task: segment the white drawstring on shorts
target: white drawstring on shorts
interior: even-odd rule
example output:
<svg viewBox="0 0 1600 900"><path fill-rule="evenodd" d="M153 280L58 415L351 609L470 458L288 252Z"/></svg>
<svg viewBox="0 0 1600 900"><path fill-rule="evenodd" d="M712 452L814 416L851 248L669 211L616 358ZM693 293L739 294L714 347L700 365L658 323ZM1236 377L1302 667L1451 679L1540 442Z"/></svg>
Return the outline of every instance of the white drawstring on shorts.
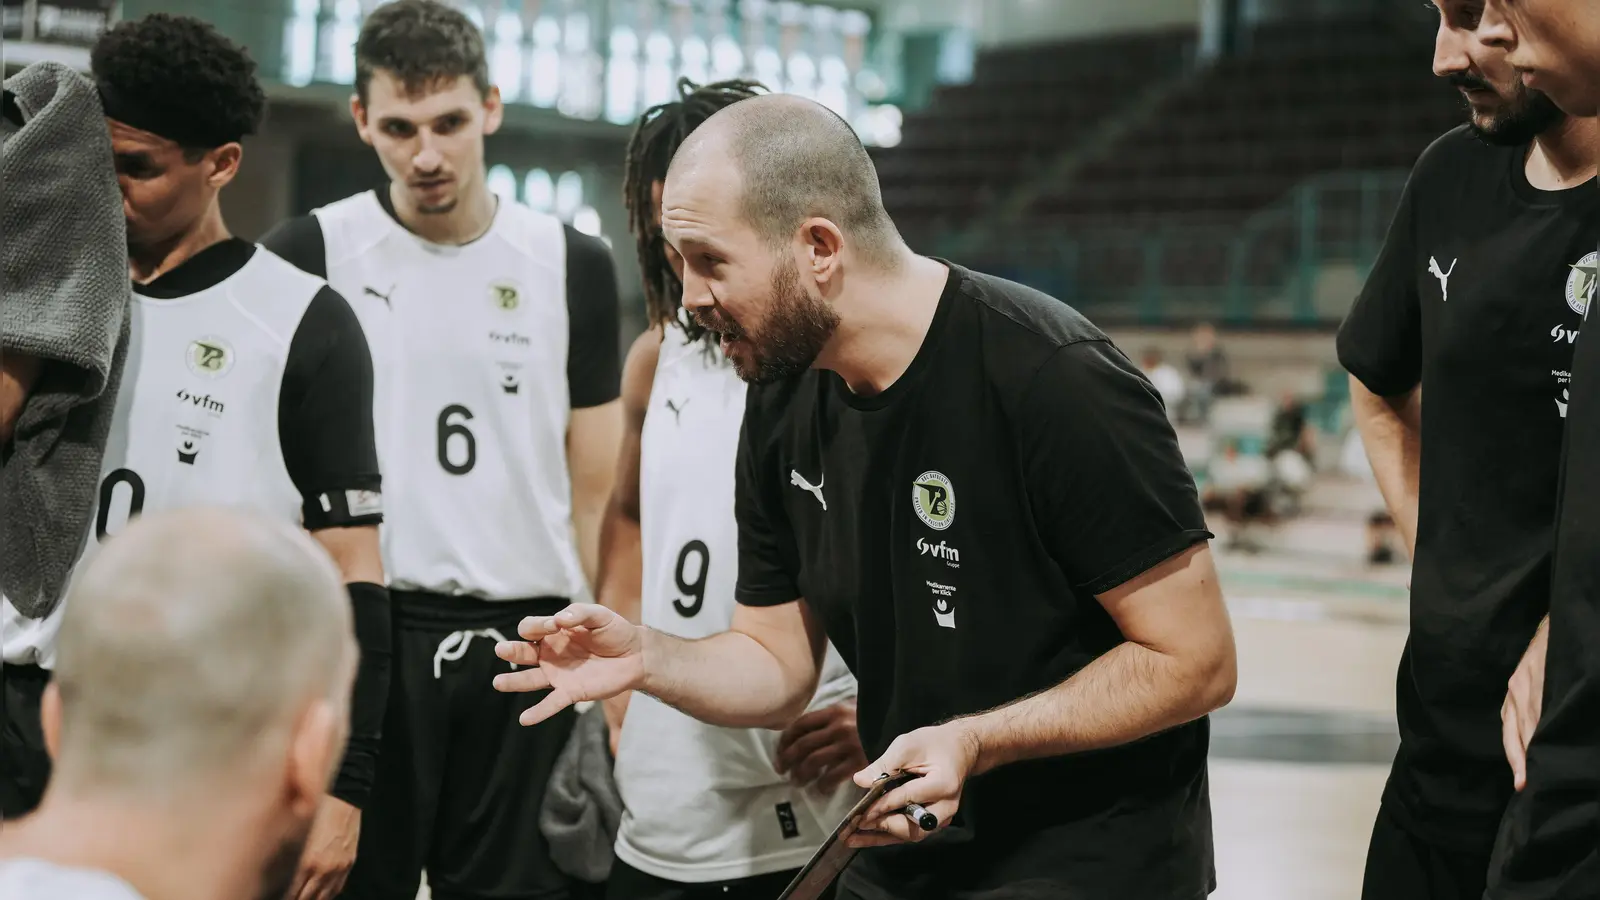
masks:
<svg viewBox="0 0 1600 900"><path fill-rule="evenodd" d="M508 640L494 627L475 630L458 631L447 634L437 647L433 660L433 672L436 679L441 678L441 665L443 661L454 661L462 659L474 636L489 638L501 643ZM510 663L512 670L518 669L517 663Z"/></svg>

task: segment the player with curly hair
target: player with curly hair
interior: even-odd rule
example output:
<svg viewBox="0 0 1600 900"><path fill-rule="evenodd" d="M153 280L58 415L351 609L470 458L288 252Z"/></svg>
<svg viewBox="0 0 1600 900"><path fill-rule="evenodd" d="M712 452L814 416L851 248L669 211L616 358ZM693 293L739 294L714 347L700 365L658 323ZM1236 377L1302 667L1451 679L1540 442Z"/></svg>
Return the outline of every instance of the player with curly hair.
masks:
<svg viewBox="0 0 1600 900"><path fill-rule="evenodd" d="M339 892L357 846L361 808L371 788L387 693L390 621L378 540L382 508L373 421L373 368L364 333L350 305L325 283L256 244L232 237L222 215L218 195L237 176L244 154L241 141L263 121L265 97L249 54L200 20L156 14L118 25L103 36L91 53L92 75L107 115L115 167L123 194L132 281L131 348L103 462L99 506L78 571L132 518L143 512L195 506L233 506L277 516L309 530L340 567L350 595L362 654L352 708L350 748L313 827L295 893L299 900L324 900ZM46 619L24 619L7 604L0 612L0 642L8 681L29 686L36 701L54 669L62 606ZM1 775L22 801L3 812L17 816L36 804L50 769L37 722L22 716L32 733L7 736Z"/></svg>

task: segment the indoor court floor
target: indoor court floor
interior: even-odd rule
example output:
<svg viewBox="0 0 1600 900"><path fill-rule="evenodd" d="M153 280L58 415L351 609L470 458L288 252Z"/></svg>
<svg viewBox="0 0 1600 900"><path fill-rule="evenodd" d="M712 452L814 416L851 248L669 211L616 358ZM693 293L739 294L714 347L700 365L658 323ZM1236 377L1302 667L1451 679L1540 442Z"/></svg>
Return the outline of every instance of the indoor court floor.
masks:
<svg viewBox="0 0 1600 900"><path fill-rule="evenodd" d="M1213 900L1352 900L1359 896L1368 837L1397 742L1394 720L1394 680L1408 624L1404 566L1372 571L1356 562L1295 557L1236 557L1223 553L1219 563L1236 633L1240 672L1235 701L1213 717L1210 770L1219 886Z"/></svg>

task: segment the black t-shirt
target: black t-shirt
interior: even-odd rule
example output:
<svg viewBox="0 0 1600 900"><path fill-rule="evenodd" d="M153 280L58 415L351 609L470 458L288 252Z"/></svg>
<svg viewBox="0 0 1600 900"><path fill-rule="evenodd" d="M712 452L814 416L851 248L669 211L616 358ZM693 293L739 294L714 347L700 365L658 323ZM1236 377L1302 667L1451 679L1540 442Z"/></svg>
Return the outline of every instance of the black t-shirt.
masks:
<svg viewBox="0 0 1600 900"><path fill-rule="evenodd" d="M1600 465L1600 344L1592 336L1578 341L1572 367L1573 377L1557 507L1551 583L1549 637L1541 718L1527 752L1527 786L1513 798L1504 820L1490 875L1488 897L1494 900L1571 900L1594 897L1600 884L1600 658L1593 645L1600 630ZM1600 231L1600 215L1590 219L1591 242ZM1596 279L1592 263L1589 273L1591 292Z"/></svg>
<svg viewBox="0 0 1600 900"><path fill-rule="evenodd" d="M567 368L570 406L574 409L590 408L614 401L620 396L621 354L619 339L619 309L617 279L611 253L604 243L567 225L564 229L566 252L566 297L569 325ZM310 274L327 279L326 247L321 225L315 214L291 218L276 226L262 240L261 244ZM387 189L375 191L381 207L401 226Z"/></svg>
<svg viewBox="0 0 1600 900"><path fill-rule="evenodd" d="M279 394L278 431L285 468L302 497L304 523L310 531L332 526L376 525L382 521L381 513L351 513L344 501L348 491L379 491L381 486L373 420L373 367L364 332L346 300L326 285L313 297L292 337ZM258 250L255 244L230 238L209 247L147 284L133 286L142 295L166 300L213 288L241 270Z"/></svg>
<svg viewBox="0 0 1600 900"><path fill-rule="evenodd" d="M736 477L740 556L737 599L747 605L779 605L804 597L859 680L859 728L869 757L876 757L899 735L965 714L982 712L1056 685L1124 640L1096 597L1208 537L1194 486L1155 388L1104 334L1066 305L1027 288L953 266L927 337L907 371L889 389L870 397L853 395L836 374L820 370L749 391ZM920 845L865 851L845 878L866 898L888 891L899 898L983 897L1070 896L1187 900L1204 896L1214 882L1206 761L1209 723L1203 719L1127 746L1006 766L968 781L956 821Z"/></svg>
<svg viewBox="0 0 1600 900"><path fill-rule="evenodd" d="M1593 185L1557 192L1538 191L1525 178L1527 149L1486 146L1463 128L1445 134L1422 155L1412 174L1376 266L1338 337L1339 360L1369 389L1380 396L1400 396L1423 384L1419 514L1411 589L1411 629L1398 676L1398 716L1402 742L1384 799L1405 825L1438 844L1483 849L1492 839L1513 787L1498 718L1508 681L1548 608L1552 527L1573 350L1585 306L1582 266L1592 266L1598 200Z"/></svg>

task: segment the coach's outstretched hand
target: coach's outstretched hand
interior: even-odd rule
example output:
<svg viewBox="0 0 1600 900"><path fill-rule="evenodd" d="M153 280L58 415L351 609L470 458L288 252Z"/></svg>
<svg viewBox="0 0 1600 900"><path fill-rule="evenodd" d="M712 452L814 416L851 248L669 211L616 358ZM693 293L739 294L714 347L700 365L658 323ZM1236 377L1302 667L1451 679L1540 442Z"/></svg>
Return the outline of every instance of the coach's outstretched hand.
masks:
<svg viewBox="0 0 1600 900"><path fill-rule="evenodd" d="M554 616L524 617L517 630L524 641L508 641L497 644L496 653L502 659L527 669L495 676L494 689L505 692L528 692L550 689L549 695L522 713L518 721L527 726L546 720L572 704L587 700L602 700L638 686L643 676L642 642L643 630L605 607L589 604L572 604Z"/></svg>

